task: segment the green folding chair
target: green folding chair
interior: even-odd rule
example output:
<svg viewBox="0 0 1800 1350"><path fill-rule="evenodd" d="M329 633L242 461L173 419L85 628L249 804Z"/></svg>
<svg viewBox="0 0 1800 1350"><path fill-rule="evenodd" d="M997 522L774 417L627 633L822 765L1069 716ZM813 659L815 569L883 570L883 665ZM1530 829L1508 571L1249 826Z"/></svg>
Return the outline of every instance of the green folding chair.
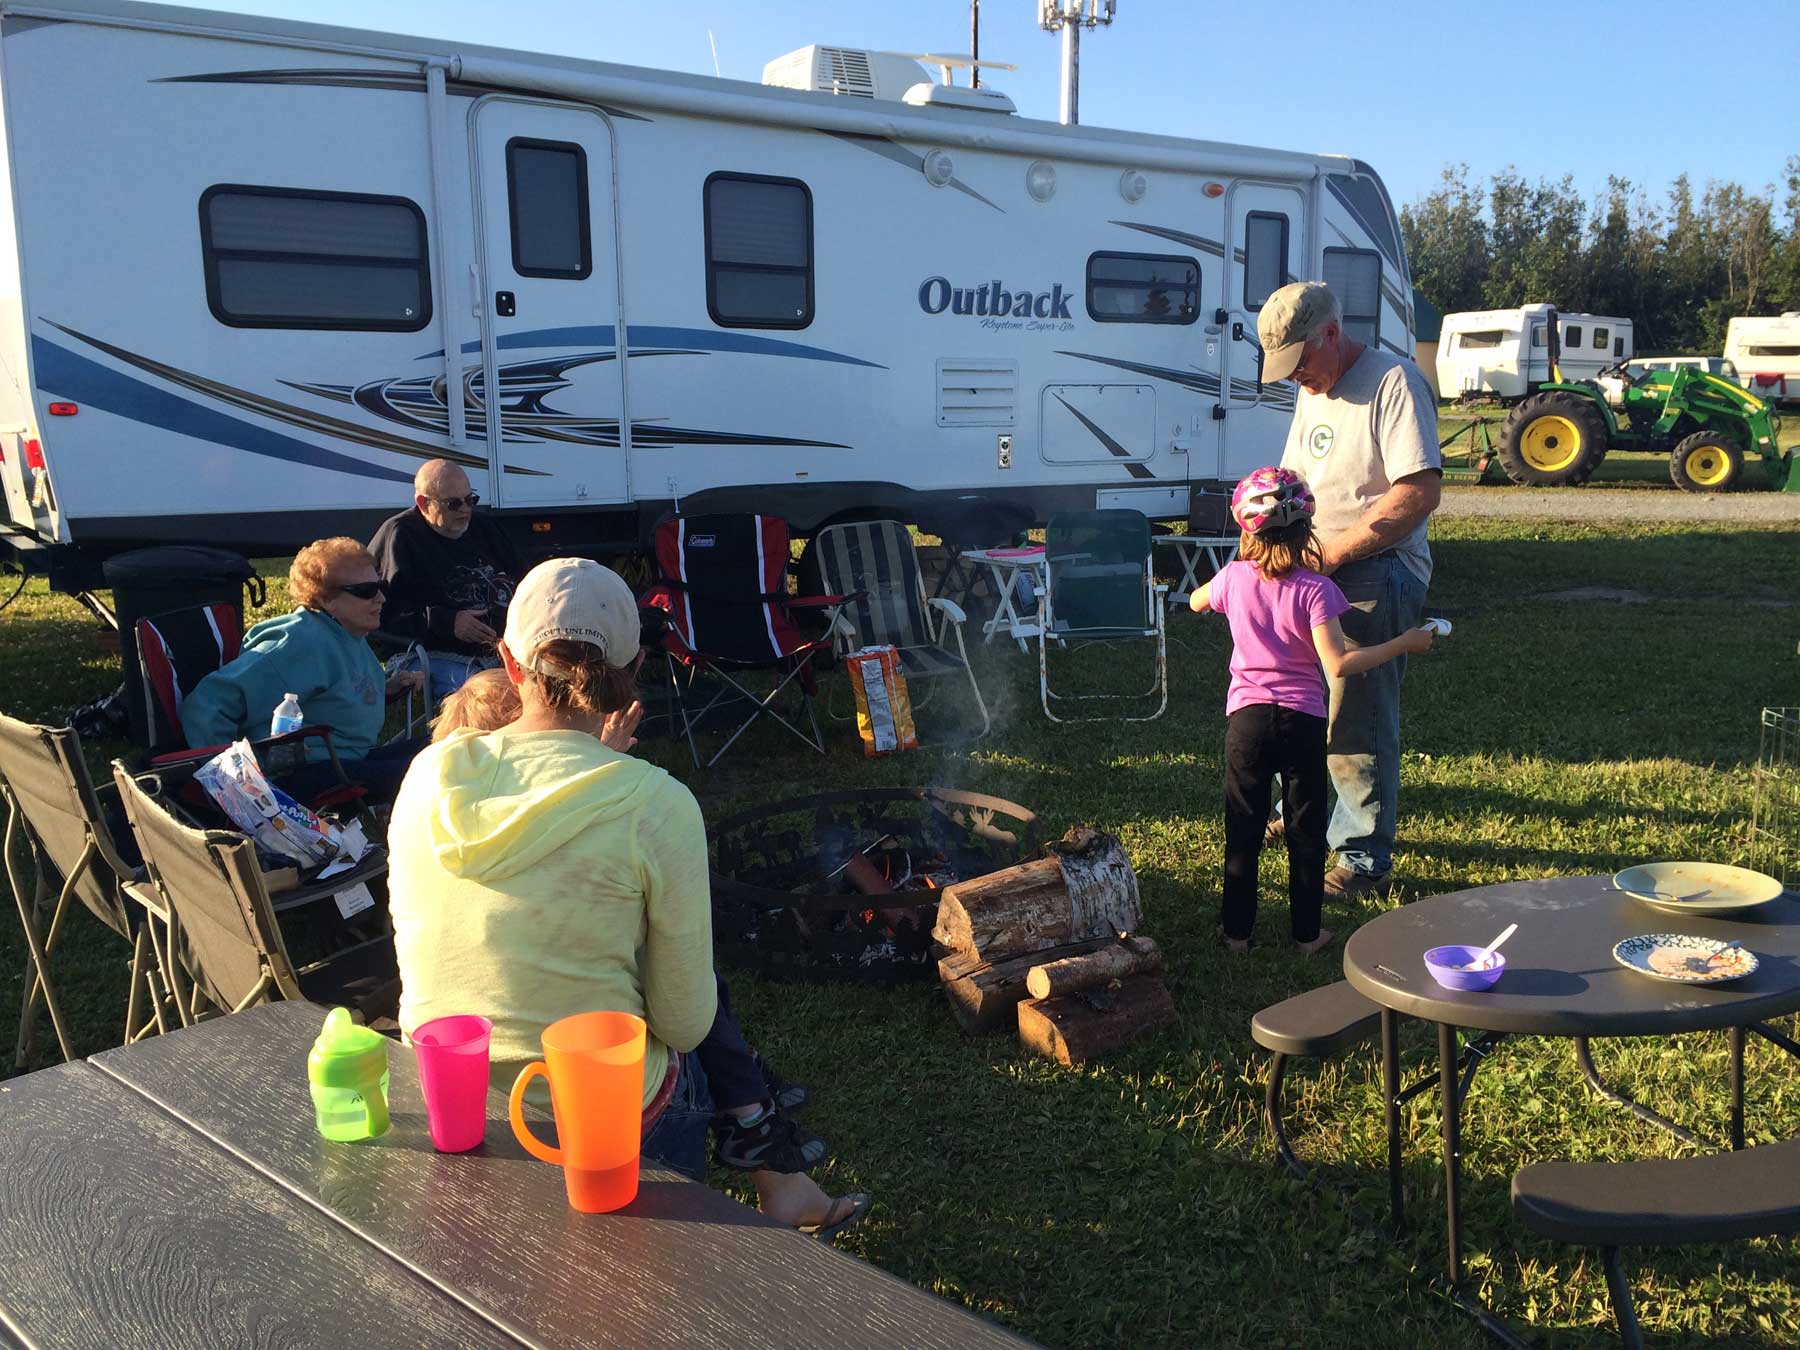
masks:
<svg viewBox="0 0 1800 1350"><path fill-rule="evenodd" d="M1141 513L1129 509L1064 512L1051 517L1046 533L1046 582L1039 600L1040 697L1045 713L1053 722L1153 720L1166 710L1168 700L1165 617L1167 587L1154 580L1150 523ZM1152 639L1156 647L1151 685L1141 694L1082 694L1061 692L1051 689L1049 646L1078 646L1096 642L1122 643ZM1109 711L1087 716L1058 715L1051 705L1095 701L1133 703L1161 694L1155 710L1143 715Z"/></svg>

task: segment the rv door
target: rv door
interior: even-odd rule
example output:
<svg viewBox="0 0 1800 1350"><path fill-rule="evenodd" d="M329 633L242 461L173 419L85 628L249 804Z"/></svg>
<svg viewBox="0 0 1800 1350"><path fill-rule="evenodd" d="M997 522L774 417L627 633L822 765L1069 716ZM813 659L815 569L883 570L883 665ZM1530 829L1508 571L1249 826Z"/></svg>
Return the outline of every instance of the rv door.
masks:
<svg viewBox="0 0 1800 1350"><path fill-rule="evenodd" d="M1523 391L1527 393L1536 385L1551 380L1550 353L1548 342L1548 328L1545 320L1540 318L1529 321L1529 332L1520 361Z"/></svg>
<svg viewBox="0 0 1800 1350"><path fill-rule="evenodd" d="M471 438L486 436L497 506L596 505L629 501L617 265L612 129L606 117L593 109L506 96L481 99L471 111L476 151L476 212L480 269L481 362L467 369ZM497 407L498 419L483 413Z"/></svg>

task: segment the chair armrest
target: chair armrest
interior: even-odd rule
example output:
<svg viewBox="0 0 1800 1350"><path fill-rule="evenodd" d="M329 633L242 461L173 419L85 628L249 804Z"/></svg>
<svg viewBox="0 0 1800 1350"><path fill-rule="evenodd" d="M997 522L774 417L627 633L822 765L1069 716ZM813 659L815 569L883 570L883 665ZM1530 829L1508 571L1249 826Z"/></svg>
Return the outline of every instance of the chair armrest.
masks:
<svg viewBox="0 0 1800 1350"><path fill-rule="evenodd" d="M966 615L964 610L956 603L946 597L930 597L928 601L928 605L943 612L948 621L958 624L966 623Z"/></svg>
<svg viewBox="0 0 1800 1350"><path fill-rule="evenodd" d="M844 595L790 596L782 598L781 603L788 608L826 608L846 603L851 600L865 598L867 591Z"/></svg>

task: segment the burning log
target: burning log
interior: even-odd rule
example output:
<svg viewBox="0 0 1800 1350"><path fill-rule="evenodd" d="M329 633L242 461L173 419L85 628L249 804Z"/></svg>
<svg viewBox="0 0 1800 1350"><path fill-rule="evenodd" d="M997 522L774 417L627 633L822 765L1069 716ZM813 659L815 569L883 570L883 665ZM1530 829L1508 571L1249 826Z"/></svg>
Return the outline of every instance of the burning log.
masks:
<svg viewBox="0 0 1800 1350"><path fill-rule="evenodd" d="M1110 988L1019 1002L1016 1015L1022 1046L1066 1065L1078 1064L1113 1052L1149 1031L1174 1023L1176 1014L1171 997L1160 977L1138 976Z"/></svg>
<svg viewBox="0 0 1800 1350"><path fill-rule="evenodd" d="M1010 1029L1016 1025L1016 1007L1027 995L1027 980L1034 967L1048 958L1062 957L1075 958L1100 947L1104 939L1094 939L1068 946L1030 952L991 964L976 956L958 953L940 959L937 969L952 1010L962 1030L973 1035Z"/></svg>
<svg viewBox="0 0 1800 1350"><path fill-rule="evenodd" d="M1137 930L1140 918L1137 882L1128 857L1115 837L1079 826L1049 848L1049 856L951 885L943 891L933 937L951 951L997 963L1018 955Z"/></svg>
<svg viewBox="0 0 1800 1350"><path fill-rule="evenodd" d="M1161 975L1165 966L1163 954L1155 942L1146 937L1128 937L1115 944L1104 945L1088 953L1072 955L1048 962L1043 961L1044 953L1033 953L1036 962L1026 977L1026 985L1032 999L1047 999L1099 989L1137 975Z"/></svg>

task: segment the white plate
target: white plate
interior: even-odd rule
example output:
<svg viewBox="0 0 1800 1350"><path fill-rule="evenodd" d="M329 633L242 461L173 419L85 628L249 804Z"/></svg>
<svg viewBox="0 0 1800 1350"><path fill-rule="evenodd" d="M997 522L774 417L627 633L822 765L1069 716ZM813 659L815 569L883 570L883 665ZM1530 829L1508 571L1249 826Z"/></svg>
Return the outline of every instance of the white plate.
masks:
<svg viewBox="0 0 1800 1350"><path fill-rule="evenodd" d="M1637 935L1623 940L1612 949L1614 959L1628 968L1662 980L1685 984L1713 984L1741 978L1754 972L1760 964L1754 953L1740 946L1708 966L1705 959L1729 945L1715 939L1664 933ZM1664 968L1658 969L1653 960Z"/></svg>
<svg viewBox="0 0 1800 1350"><path fill-rule="evenodd" d="M1753 909L1781 897L1784 889L1780 881L1755 871L1723 864L1703 862L1661 862L1634 866L1617 873L1612 880L1619 889L1664 912L1703 913L1713 917Z"/></svg>

